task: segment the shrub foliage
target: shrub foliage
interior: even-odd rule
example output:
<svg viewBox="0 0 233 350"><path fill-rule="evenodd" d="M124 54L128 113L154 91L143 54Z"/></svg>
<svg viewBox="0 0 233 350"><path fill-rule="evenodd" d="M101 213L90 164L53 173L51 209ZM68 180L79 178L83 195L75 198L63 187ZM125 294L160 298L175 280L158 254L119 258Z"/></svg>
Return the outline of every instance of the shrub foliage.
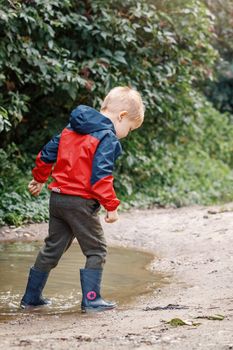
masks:
<svg viewBox="0 0 233 350"><path fill-rule="evenodd" d="M168 2L133 0L115 1L97 0L93 1L55 0L15 1L0 1L0 129L1 133L0 168L1 181L0 185L2 222L19 224L25 221L46 219L47 215L43 205L47 198L46 190L40 199L31 201L26 189L34 156L44 144L67 124L70 110L81 103L99 108L103 97L113 87L119 85L130 85L141 91L146 107L146 116L144 126L123 142L125 152L116 169L116 188L121 197L132 205L159 204L169 204L182 205L192 203L208 203L232 198L233 192L230 188L231 174L233 129L227 116L219 113L205 100L198 88L201 82L210 76L218 53L212 46L213 16L203 2L193 0Z"/></svg>

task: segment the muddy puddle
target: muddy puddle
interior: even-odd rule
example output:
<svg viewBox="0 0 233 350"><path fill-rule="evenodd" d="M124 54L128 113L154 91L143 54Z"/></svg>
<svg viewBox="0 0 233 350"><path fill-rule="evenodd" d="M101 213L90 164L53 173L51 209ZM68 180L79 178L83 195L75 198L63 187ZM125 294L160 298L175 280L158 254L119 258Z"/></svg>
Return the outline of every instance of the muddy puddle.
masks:
<svg viewBox="0 0 233 350"><path fill-rule="evenodd" d="M121 308L130 304L136 297L149 292L162 285L163 276L149 271L148 266L153 258L153 255L143 252L130 249L110 247L103 278L102 293L105 299L116 300ZM35 243L16 242L12 243L4 243L0 244L0 320L1 321L29 312L19 309L19 303L25 289L29 268L33 264L41 243ZM80 313L81 291L79 276L79 268L84 266L85 260L78 245L74 243L61 259L58 266L51 272L45 288L43 294L52 300L52 305L30 311L30 313L41 314L56 314L71 313L75 312Z"/></svg>

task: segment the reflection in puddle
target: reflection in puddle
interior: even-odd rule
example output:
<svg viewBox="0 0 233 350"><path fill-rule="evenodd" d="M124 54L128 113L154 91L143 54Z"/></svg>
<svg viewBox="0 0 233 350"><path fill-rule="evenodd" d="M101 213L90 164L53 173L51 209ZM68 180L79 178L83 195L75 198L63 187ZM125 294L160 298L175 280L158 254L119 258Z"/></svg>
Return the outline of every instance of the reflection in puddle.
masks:
<svg viewBox="0 0 233 350"><path fill-rule="evenodd" d="M127 304L139 295L146 293L161 285L162 276L150 272L146 268L153 258L151 254L124 248L109 248L108 257L104 272L102 288L102 294L104 298L111 300L116 300L120 306ZM19 308L19 303L25 289L28 275L29 268L34 262L41 243L35 243L15 242L17 243L0 244L0 320L20 314L29 312ZM85 263L85 259L80 250L78 244L73 244L68 251L64 254L57 267L51 272L45 288L43 295L51 299L53 304L42 308L33 308L33 313L46 314L56 314L76 312L80 311L81 291L79 277L79 268L83 267Z"/></svg>

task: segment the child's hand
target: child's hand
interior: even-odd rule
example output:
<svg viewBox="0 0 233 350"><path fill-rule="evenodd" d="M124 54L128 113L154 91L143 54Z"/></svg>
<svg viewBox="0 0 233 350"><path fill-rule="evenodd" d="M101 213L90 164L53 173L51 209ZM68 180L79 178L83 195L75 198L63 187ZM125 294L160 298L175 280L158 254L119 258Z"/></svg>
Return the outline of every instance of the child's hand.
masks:
<svg viewBox="0 0 233 350"><path fill-rule="evenodd" d="M105 221L108 223L112 223L118 220L119 216L118 215L117 209L113 211L108 211L106 212Z"/></svg>
<svg viewBox="0 0 233 350"><path fill-rule="evenodd" d="M42 189L44 184L42 183L40 183L33 179L29 184L28 187L29 192L34 196L38 196L40 193Z"/></svg>

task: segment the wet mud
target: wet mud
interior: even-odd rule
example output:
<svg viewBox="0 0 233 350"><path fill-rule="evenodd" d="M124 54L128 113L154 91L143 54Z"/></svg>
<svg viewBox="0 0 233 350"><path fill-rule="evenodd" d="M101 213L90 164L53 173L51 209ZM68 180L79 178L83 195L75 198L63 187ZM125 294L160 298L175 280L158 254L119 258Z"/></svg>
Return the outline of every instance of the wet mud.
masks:
<svg viewBox="0 0 233 350"><path fill-rule="evenodd" d="M127 248L110 248L108 254L108 262L104 271L104 275L102 292L108 300L115 300L120 307L126 306L134 300L135 297L151 292L154 288L158 288L162 286L163 275L158 273L153 273L147 267L153 258L153 254ZM7 318L29 313L20 309L19 304L25 289L29 269L33 264L42 243L36 242L13 242L0 244L0 320L4 320L4 316ZM83 255L80 250L79 245L74 243L61 259L57 267L51 271L50 275L43 294L53 302L50 306L30 310L30 314L37 314L44 315L49 314L56 315L54 314L74 313L79 314L82 295L79 277L79 269L85 265L85 260Z"/></svg>
<svg viewBox="0 0 233 350"><path fill-rule="evenodd" d="M72 348L86 350L124 350L128 349L185 350L224 350L233 349L233 296L232 292L233 280L233 202L222 206L202 207L198 206L175 209L169 208L165 209L135 210L120 215L120 220L112 225L105 224L102 218L107 240L109 246L127 247L151 253L154 257L148 268L155 274L165 274L164 281L168 283L160 287L154 286L150 292L142 295L134 296L132 302L121 305L117 309L97 315L84 315L80 318L77 313L48 315L28 314L18 318L4 321L0 323L0 349L50 349L63 350ZM43 239L47 233L47 224L36 224L25 227L17 228L1 228L0 233L0 239L4 241L15 240L19 242ZM111 259L111 254L108 258L108 264Z"/></svg>

